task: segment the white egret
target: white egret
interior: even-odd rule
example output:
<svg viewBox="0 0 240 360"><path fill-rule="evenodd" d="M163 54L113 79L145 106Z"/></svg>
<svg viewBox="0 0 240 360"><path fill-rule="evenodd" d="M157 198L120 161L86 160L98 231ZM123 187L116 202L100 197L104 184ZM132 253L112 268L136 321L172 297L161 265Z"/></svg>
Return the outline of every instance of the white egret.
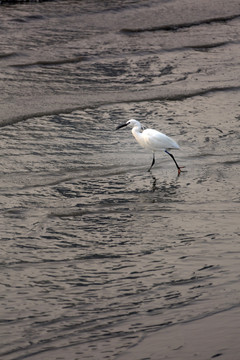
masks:
<svg viewBox="0 0 240 360"><path fill-rule="evenodd" d="M168 150L173 149L179 149L179 145L172 139L166 135L156 130L152 129L145 129L144 131L140 122L134 119L130 119L130 120L123 124L117 126L116 130L129 125L132 127L132 133L138 143L143 147L153 152L153 159L150 168L147 170L150 171L155 163L155 151L162 150L166 153L171 156L178 170L178 174L179 176L183 167L179 167L174 157Z"/></svg>

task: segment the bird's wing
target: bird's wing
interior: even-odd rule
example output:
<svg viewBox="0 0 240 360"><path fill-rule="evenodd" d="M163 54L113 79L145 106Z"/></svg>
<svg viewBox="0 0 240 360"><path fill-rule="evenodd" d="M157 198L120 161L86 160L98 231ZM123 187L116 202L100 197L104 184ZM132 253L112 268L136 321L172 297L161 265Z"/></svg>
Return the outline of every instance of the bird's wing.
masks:
<svg viewBox="0 0 240 360"><path fill-rule="evenodd" d="M153 129L145 129L142 134L147 148L153 151L160 150L172 149L173 148L178 149L179 147L177 143L172 139L166 135L160 132Z"/></svg>

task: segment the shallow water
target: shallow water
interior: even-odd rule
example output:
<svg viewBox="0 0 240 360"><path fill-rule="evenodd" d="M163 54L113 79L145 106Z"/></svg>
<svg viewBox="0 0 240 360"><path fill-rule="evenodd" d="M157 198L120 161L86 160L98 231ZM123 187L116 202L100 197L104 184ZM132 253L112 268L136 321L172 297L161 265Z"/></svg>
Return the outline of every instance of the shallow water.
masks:
<svg viewBox="0 0 240 360"><path fill-rule="evenodd" d="M239 315L239 119L239 3L231 1L219 8L215 0L207 10L203 2L184 1L186 11L179 12L183 2L130 1L116 2L53 1L0 7L1 27L1 84L4 91L1 97L1 174L0 179L1 279L1 345L0 354L2 359L116 359L122 356L126 359L141 359L141 353L128 353L134 345L137 350L148 338L157 339L147 357L152 360L168 358L171 333L189 323L201 333L212 335L207 322L199 322L200 319L218 319L221 343L214 346L206 344L204 356L236 360L238 324L232 321L232 310ZM153 157L138 146L128 129L115 131L116 125L132 117L171 136L179 142L181 149L174 154L180 165L186 168L179 178L174 163L165 153L156 153L156 164L151 173L146 172ZM186 339L180 347L182 357L202 359L203 353L191 349L189 357L184 352L189 343ZM161 345L162 333L169 335Z"/></svg>

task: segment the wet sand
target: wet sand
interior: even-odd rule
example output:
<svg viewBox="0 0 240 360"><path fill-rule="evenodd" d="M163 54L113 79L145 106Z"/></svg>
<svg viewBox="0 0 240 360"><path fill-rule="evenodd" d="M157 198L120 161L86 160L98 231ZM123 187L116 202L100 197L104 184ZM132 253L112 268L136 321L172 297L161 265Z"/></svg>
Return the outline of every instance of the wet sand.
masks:
<svg viewBox="0 0 240 360"><path fill-rule="evenodd" d="M238 338L240 294L239 283L239 173L240 5L238 1L137 1L100 2L93 1L56 1L0 7L1 33L1 92L0 232L1 342L0 357L5 360L36 359L157 359L212 359L237 360L240 349ZM138 147L129 130L116 132L116 125L134 117L145 125L160 130L178 141L181 149L173 154L186 171L178 178L173 161L163 153L156 153L156 163L150 175L147 171L153 155Z"/></svg>
<svg viewBox="0 0 240 360"><path fill-rule="evenodd" d="M139 6L132 7L126 2L125 6L116 2L116 11L105 11L92 3L87 6L88 10L82 5L85 11L81 16L81 7L75 2L67 9L64 2L35 5L15 6L16 12L12 12L12 7L2 8L2 21L6 30L2 46L1 63L6 72L0 80L4 89L1 105L1 123L6 124L34 117L72 111L76 109L111 103L151 100L176 100L208 93L214 91L239 89L239 65L237 59L239 55L239 24L240 8L238 0L231 0L227 4L223 1L200 1L185 0L166 3L153 3L146 6L145 2L139 2ZM93 82L97 82L96 76L99 71L110 82L92 87ZM119 74L114 69L119 62L125 70ZM66 79L62 78L62 70L68 68ZM102 73L101 69L109 68L109 72ZM212 59L205 55L213 52ZM143 73L150 70L151 75ZM51 14L48 20L48 10Z"/></svg>
<svg viewBox="0 0 240 360"><path fill-rule="evenodd" d="M239 308L234 308L226 312L223 312L187 323L163 329L155 334L148 336L146 335L140 343L115 359L121 360L126 359L138 360L149 359L153 360L166 359L183 359L190 360L195 359L202 360L220 358L232 360L237 360L239 348L238 342L239 334L238 330L240 313Z"/></svg>

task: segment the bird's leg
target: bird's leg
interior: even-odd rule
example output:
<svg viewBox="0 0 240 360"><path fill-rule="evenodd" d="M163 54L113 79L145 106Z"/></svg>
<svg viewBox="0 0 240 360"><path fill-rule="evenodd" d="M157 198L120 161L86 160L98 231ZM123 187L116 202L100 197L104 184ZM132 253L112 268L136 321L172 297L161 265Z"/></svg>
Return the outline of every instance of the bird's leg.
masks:
<svg viewBox="0 0 240 360"><path fill-rule="evenodd" d="M153 158L150 168L149 167L148 171L149 173L151 169L155 163L155 154L153 151Z"/></svg>
<svg viewBox="0 0 240 360"><path fill-rule="evenodd" d="M155 192L156 188L156 184L157 180L156 177L151 174L152 176L153 181L152 188L152 192Z"/></svg>
<svg viewBox="0 0 240 360"><path fill-rule="evenodd" d="M179 167L179 166L176 161L173 155L166 150L164 151L169 155L170 155L174 162L178 170L178 175L180 175L181 171L182 168L185 168L183 167Z"/></svg>

